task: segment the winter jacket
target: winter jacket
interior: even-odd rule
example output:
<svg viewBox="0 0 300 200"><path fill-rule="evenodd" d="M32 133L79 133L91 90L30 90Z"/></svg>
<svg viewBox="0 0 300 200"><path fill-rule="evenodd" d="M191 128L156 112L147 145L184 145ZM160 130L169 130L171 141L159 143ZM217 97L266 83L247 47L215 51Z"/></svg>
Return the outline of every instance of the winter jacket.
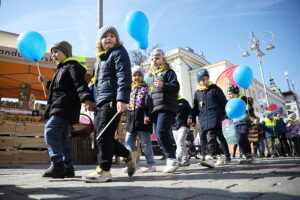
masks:
<svg viewBox="0 0 300 200"><path fill-rule="evenodd" d="M111 49L104 53L99 56L100 61L94 70L94 72L97 75L94 88L94 96L97 106L101 106L103 103L111 101L120 101L124 103L128 103L131 89L131 85L132 81L131 76L130 60L127 52L125 48L121 44L121 46Z"/></svg>
<svg viewBox="0 0 300 200"><path fill-rule="evenodd" d="M300 136L300 122L297 120L293 120L289 118L286 123L286 125L291 124L291 126L287 126L287 131L286 135L288 139L292 139L292 138Z"/></svg>
<svg viewBox="0 0 300 200"><path fill-rule="evenodd" d="M252 123L249 129L248 139L250 143L257 143L259 138L260 138L260 135L262 135L263 130L259 124L254 124Z"/></svg>
<svg viewBox="0 0 300 200"><path fill-rule="evenodd" d="M141 131L151 132L152 134L152 124L144 124L144 116L149 114L148 109L148 108L145 104L145 99L148 92L148 88L147 84L143 84L145 85L140 85L133 88L132 87L132 91L130 94L130 100L128 106L128 108L126 114L126 131L130 132Z"/></svg>
<svg viewBox="0 0 300 200"><path fill-rule="evenodd" d="M178 93L180 88L179 83L177 79L176 73L171 69L166 69L162 71L151 77L150 94L150 96L152 100L153 108L152 113L154 113L160 111L168 111L172 113L174 115L176 115L177 107L177 103ZM153 87L153 83L155 79L159 80L163 82L163 88Z"/></svg>
<svg viewBox="0 0 300 200"><path fill-rule="evenodd" d="M212 83L207 90L196 90L195 94L194 95L194 103L191 115L189 116L190 120L192 117L194 122L197 115L198 117L199 115L199 121L202 132L203 131L219 127L221 127L221 123L222 121L225 117L225 108L227 101L225 96L223 92L217 85L213 84ZM201 106L201 102L203 102L203 105Z"/></svg>
<svg viewBox="0 0 300 200"><path fill-rule="evenodd" d="M277 121L274 119L265 118L261 123L262 127L263 127L267 138L272 137L278 137L277 128Z"/></svg>
<svg viewBox="0 0 300 200"><path fill-rule="evenodd" d="M188 116L191 112L191 107L188 101L183 98L179 98L178 101L177 113L174 120L173 126L173 130L177 130L182 127L186 127L189 128L189 125L187 124Z"/></svg>
<svg viewBox="0 0 300 200"><path fill-rule="evenodd" d="M84 78L86 71L85 64L80 64L77 60L83 58L77 57L69 57L62 63L58 64L56 72L52 81L48 81L46 87L49 91L48 96L47 106L45 114L45 119L49 119L53 115L61 116L71 121L72 124L78 123L79 119L80 112L81 106L81 102L84 102L85 100L89 100L93 101L93 97L89 90Z"/></svg>
<svg viewBox="0 0 300 200"><path fill-rule="evenodd" d="M287 128L286 130L286 125L283 119L284 118L280 118L274 117L275 120L277 120L277 127L276 125L277 131L279 136L283 136L281 135L286 134Z"/></svg>

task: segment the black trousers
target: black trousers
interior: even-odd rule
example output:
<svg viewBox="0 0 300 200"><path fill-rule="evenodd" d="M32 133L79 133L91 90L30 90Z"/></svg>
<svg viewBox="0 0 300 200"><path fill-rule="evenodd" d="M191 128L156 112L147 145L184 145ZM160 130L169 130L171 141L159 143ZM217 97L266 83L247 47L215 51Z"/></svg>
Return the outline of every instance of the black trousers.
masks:
<svg viewBox="0 0 300 200"><path fill-rule="evenodd" d="M280 145L281 153L282 155L289 154L289 155L291 154L291 150L289 145L287 141L286 133L282 133L280 137L279 136Z"/></svg>
<svg viewBox="0 0 300 200"><path fill-rule="evenodd" d="M217 139L221 142L220 143L222 150L226 157L230 157L230 155L227 141L226 140L222 131L222 129L220 126L218 129Z"/></svg>
<svg viewBox="0 0 300 200"><path fill-rule="evenodd" d="M216 138L218 134L218 129L216 128L212 129L206 130L203 131L200 131L200 137L201 149L201 153L204 159L205 155L209 155L214 156L216 153L217 143Z"/></svg>
<svg viewBox="0 0 300 200"><path fill-rule="evenodd" d="M98 161L100 168L104 170L105 171L109 171L111 167L113 154L114 155L115 155L128 158L130 154L129 150L126 149L124 145L119 142L114 138L120 119L120 115L118 115L106 130L102 134L97 142L98 150ZM102 130L108 123L110 121L117 111L116 106L116 102L108 102L101 105L98 109L98 110L95 115L94 121L96 134L96 138L99 135Z"/></svg>
<svg viewBox="0 0 300 200"><path fill-rule="evenodd" d="M239 146L240 152L246 156L247 157L251 152L250 144L248 139L249 129L250 126L246 124L244 125L239 125L235 127L235 133L237 141Z"/></svg>

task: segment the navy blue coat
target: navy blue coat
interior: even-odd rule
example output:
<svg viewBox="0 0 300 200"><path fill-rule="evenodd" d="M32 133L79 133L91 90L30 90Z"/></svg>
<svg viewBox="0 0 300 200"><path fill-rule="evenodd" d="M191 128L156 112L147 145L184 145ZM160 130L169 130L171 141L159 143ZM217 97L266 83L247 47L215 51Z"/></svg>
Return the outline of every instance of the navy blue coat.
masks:
<svg viewBox="0 0 300 200"><path fill-rule="evenodd" d="M217 85L213 84L208 89L203 91L197 90L196 91L194 97L194 105L192 111L192 116L188 117L194 119L193 121L195 121L195 116L199 116L199 120L202 132L211 129L216 128L221 126L221 123L224 118L226 114L225 112L225 108L227 101L225 96L223 92ZM205 105L201 106L200 105L201 99Z"/></svg>
<svg viewBox="0 0 300 200"><path fill-rule="evenodd" d="M94 92L94 96L97 106L101 106L103 103L111 101L120 101L124 103L129 103L131 88L132 79L131 74L131 68L130 59L128 54L125 48L122 45L118 47L111 49L105 53L100 56L100 61L99 65L96 69L98 74L96 78L97 78L95 85Z"/></svg>

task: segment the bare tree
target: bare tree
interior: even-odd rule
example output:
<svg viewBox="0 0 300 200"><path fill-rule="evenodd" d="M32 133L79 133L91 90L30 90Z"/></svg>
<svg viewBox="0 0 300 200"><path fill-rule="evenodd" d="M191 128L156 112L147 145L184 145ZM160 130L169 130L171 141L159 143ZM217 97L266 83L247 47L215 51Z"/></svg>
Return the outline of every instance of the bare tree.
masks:
<svg viewBox="0 0 300 200"><path fill-rule="evenodd" d="M147 59L150 55L152 51L156 48L161 48L162 45L158 44L157 44L151 48L147 50L142 50L138 49L130 51L130 56L132 65L141 65L141 63L142 63L147 60Z"/></svg>

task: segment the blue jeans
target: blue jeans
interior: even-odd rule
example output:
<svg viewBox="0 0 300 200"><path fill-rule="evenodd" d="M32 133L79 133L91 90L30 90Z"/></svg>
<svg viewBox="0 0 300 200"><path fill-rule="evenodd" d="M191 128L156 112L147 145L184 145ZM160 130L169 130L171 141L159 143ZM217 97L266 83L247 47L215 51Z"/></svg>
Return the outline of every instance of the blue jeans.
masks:
<svg viewBox="0 0 300 200"><path fill-rule="evenodd" d="M176 158L175 153L175 148L173 145L173 140L171 136L172 132L171 127L174 119L174 115L170 112L164 111L160 112L156 112L153 117L153 123L154 131L156 135L157 139L161 146L163 150L163 151L167 158Z"/></svg>
<svg viewBox="0 0 300 200"><path fill-rule="evenodd" d="M70 120L57 116L53 115L55 116L51 116L47 123L46 123L44 135L45 138L45 142L48 148L48 151L50 158L51 161L54 165L63 161L67 167L73 165L73 160L72 153L69 141L69 132Z"/></svg>
<svg viewBox="0 0 300 200"><path fill-rule="evenodd" d="M264 155L265 149L265 144L264 139L259 139L258 147L258 151L260 155Z"/></svg>
<svg viewBox="0 0 300 200"><path fill-rule="evenodd" d="M136 139L137 135L140 137L142 149L144 153L146 160L147 164L151 165L155 164L154 157L153 149L152 148L151 133L143 131L142 131L131 132L133 133L128 132L126 133L125 144L126 148L132 151L137 151L136 143Z"/></svg>

